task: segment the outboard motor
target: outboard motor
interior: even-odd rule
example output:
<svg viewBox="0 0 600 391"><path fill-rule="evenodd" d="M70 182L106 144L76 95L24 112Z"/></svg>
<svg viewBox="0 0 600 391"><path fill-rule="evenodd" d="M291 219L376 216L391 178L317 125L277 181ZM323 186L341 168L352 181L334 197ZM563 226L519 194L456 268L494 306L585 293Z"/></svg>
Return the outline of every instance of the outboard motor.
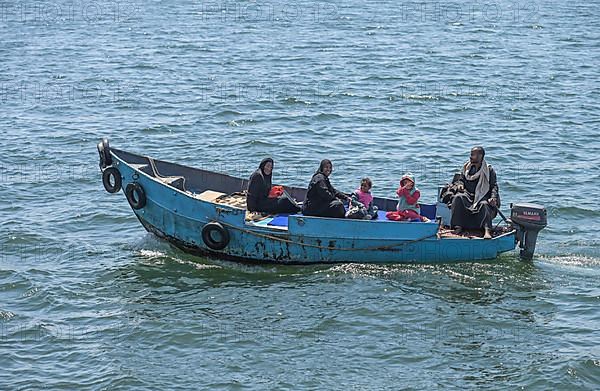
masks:
<svg viewBox="0 0 600 391"><path fill-rule="evenodd" d="M544 206L530 203L524 203L520 204L511 204L511 220L517 229L517 239L521 248L520 255L521 259L528 260L532 260L535 249L538 233L547 226L547 212Z"/></svg>

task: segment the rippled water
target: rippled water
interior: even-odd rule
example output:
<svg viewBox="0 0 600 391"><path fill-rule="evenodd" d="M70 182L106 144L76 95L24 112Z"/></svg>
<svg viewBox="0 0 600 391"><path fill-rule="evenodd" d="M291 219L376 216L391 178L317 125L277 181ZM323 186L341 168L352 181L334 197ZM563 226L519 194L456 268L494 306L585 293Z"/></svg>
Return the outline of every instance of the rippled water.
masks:
<svg viewBox="0 0 600 391"><path fill-rule="evenodd" d="M0 2L0 135L3 141L0 168L0 389L439 389L454 388L595 389L600 383L599 279L600 273L598 192L600 76L600 2L541 1L525 2L335 2L69 1ZM512 201L536 201L549 208L549 226L541 233L534 263L521 263L513 253L488 263L443 266L357 265L298 267L241 265L190 257L145 233L121 194L110 196L102 190L95 143L106 135L114 146L238 176L248 176L264 155L276 158L276 181L303 186L324 156L334 161L334 185L352 191L364 174L373 178L375 195L390 196L405 170L414 172L424 200L433 200L437 185L449 179L475 143L486 146L488 160L497 170L505 212Z"/></svg>

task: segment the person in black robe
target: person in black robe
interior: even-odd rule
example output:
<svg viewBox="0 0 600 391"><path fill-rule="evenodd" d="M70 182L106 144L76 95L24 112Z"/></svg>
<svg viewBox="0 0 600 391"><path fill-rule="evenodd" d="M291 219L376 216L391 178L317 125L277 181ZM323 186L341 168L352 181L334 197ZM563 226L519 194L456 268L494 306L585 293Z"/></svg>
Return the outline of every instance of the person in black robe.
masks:
<svg viewBox="0 0 600 391"><path fill-rule="evenodd" d="M326 159L321 161L318 171L312 176L303 205L303 215L325 217L344 218L345 214L345 210L343 200L350 200L349 196L335 189L329 181L329 177L333 169L332 162Z"/></svg>
<svg viewBox="0 0 600 391"><path fill-rule="evenodd" d="M484 239L491 239L492 220L496 216L500 203L496 174L491 165L488 165L484 158L485 154L483 147L475 147L471 149L470 160L464 164L460 177L455 185L458 191L452 198L451 209L451 224L455 229L455 233L460 233L465 229L484 229Z"/></svg>
<svg viewBox="0 0 600 391"><path fill-rule="evenodd" d="M270 198L269 195L272 185L272 174L274 163L272 158L266 158L261 161L258 169L250 176L246 201L248 211L253 212L258 212L271 214L286 213L295 213L301 209L292 203L285 194L277 198Z"/></svg>

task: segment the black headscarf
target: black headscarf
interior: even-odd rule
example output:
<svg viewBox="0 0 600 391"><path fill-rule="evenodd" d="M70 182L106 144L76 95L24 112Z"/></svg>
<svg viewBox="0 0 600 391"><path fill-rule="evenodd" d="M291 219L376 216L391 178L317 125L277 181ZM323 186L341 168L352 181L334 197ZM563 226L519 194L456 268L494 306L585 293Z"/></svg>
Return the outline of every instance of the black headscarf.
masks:
<svg viewBox="0 0 600 391"><path fill-rule="evenodd" d="M328 159L323 159L320 163L319 169L316 172L316 174L320 173L324 175L325 175L323 171L325 166L328 164L332 166L332 162Z"/></svg>
<svg viewBox="0 0 600 391"><path fill-rule="evenodd" d="M268 157L262 160L259 165L259 168L263 174L264 175L265 175L264 170L263 172L265 166L268 162L272 162L270 163L274 164L274 162L272 158Z"/></svg>
<svg viewBox="0 0 600 391"><path fill-rule="evenodd" d="M329 164L333 166L330 160L325 159L320 162L319 168L313 175L309 184L306 197L304 204L304 208L305 212L312 213L329 208L329 203L337 198L343 199L347 197L345 194L338 191L331 184L329 178L323 171L325 166Z"/></svg>
<svg viewBox="0 0 600 391"><path fill-rule="evenodd" d="M272 184L272 173L268 175L264 173L264 167L269 162L273 163L273 158L265 158L260 162L258 169L256 169L250 177L248 185L247 206L250 211L260 210L261 206L268 197Z"/></svg>
<svg viewBox="0 0 600 391"><path fill-rule="evenodd" d="M271 162L272 166L274 163L273 159L269 157L263 159L259 165L257 172L259 171L261 176L262 176L266 187L270 189L272 184L272 172L268 175L264 172L264 168L267 163Z"/></svg>

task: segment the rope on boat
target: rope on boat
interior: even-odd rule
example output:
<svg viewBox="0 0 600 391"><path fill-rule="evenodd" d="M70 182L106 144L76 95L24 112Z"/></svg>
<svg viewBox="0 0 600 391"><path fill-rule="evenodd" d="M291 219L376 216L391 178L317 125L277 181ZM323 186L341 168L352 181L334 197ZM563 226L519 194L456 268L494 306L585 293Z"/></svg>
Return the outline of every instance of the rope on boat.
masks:
<svg viewBox="0 0 600 391"><path fill-rule="evenodd" d="M438 232L421 238L409 240L389 245L381 246L376 246L360 248L346 247L336 247L324 246L299 242L267 234L263 234L235 226L224 222L219 222L222 224L233 229L241 231L245 233L265 238L290 244L293 244L301 246L329 250L352 251L359 251L382 250L403 246L410 244L419 242L437 236Z"/></svg>

